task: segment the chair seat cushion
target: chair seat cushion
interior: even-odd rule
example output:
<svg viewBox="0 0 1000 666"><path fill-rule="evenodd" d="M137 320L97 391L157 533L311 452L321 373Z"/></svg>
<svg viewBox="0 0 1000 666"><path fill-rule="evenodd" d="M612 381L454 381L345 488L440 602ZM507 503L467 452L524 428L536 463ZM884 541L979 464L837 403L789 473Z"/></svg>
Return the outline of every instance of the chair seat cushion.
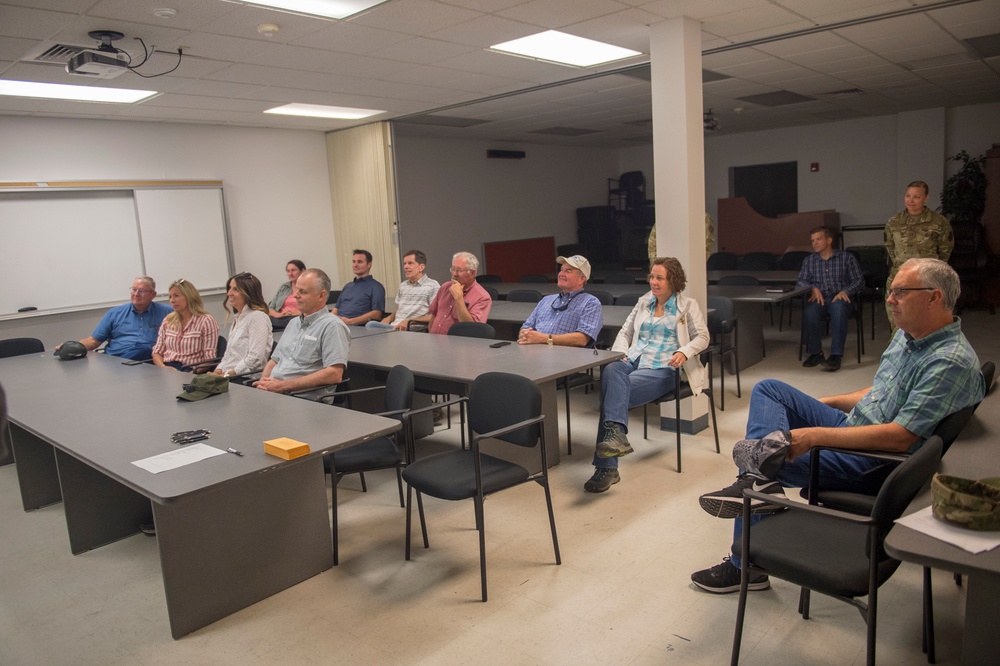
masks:
<svg viewBox="0 0 1000 666"><path fill-rule="evenodd" d="M751 528L750 562L783 580L821 592L851 597L868 595L868 560L865 556L868 527L800 511L789 510L762 520ZM898 568L899 562L887 557L879 564L878 585L883 582ZM741 543L738 539L733 545L733 552L741 557Z"/></svg>
<svg viewBox="0 0 1000 666"><path fill-rule="evenodd" d="M350 473L372 469L393 467L401 463L402 459L399 451L394 441L386 437L380 437L339 451L332 454L337 473ZM330 471L329 461L325 461L326 472Z"/></svg>
<svg viewBox="0 0 1000 666"><path fill-rule="evenodd" d="M476 493L474 454L469 450L445 452L419 459L406 467L403 471L403 479L419 492L446 500L458 500L472 498ZM526 469L513 463L482 454L481 461L484 495L527 481L529 474Z"/></svg>

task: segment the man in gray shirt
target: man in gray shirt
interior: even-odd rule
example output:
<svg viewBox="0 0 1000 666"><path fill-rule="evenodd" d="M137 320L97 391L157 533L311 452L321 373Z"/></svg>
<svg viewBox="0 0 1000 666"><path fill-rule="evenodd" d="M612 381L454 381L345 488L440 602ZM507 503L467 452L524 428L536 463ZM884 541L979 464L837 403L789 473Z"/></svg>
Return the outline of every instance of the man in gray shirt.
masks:
<svg viewBox="0 0 1000 666"><path fill-rule="evenodd" d="M256 388L281 393L298 392L314 388L318 390L299 395L309 398L316 399L335 392L332 386L342 381L348 358L350 335L346 325L325 308L331 284L326 273L318 269L308 269L301 273L296 283L294 294L301 314L290 322L262 373L261 379L253 384Z"/></svg>

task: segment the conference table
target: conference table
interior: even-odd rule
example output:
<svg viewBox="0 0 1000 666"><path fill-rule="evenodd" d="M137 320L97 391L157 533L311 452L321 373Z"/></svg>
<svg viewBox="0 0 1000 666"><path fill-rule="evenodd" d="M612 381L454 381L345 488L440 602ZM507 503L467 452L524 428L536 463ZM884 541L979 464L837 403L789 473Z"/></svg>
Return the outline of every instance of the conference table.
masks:
<svg viewBox="0 0 1000 666"><path fill-rule="evenodd" d="M762 285L793 285L797 282L799 271L788 270L753 271L743 270L708 270L706 274L708 284L717 284L721 278L736 276L747 276L756 278Z"/></svg>
<svg viewBox="0 0 1000 666"><path fill-rule="evenodd" d="M763 286L747 286L707 285L707 295L725 297L732 300L739 320L739 352L740 370L759 362L763 359L764 355L764 306L777 304L790 299L800 297L810 292L809 288L787 287L782 292Z"/></svg>
<svg viewBox="0 0 1000 666"><path fill-rule="evenodd" d="M47 353L0 359L7 396L18 477L25 511L62 501L72 554L80 554L138 533L140 523L154 518L171 634L176 639L333 567L331 527L322 455L398 430L399 421L231 384L228 393L193 402L175 399L192 376L147 365L125 366L119 358L93 353L79 360L61 361ZM231 447L244 455L226 453L155 474L131 463L159 454L191 452L172 443L172 433L198 429L212 431L209 439L190 446L206 445L222 452ZM310 454L290 461L264 454L262 440L286 436L310 444Z"/></svg>
<svg viewBox="0 0 1000 666"><path fill-rule="evenodd" d="M476 378L485 372L500 371L524 376L538 385L541 391L547 458L550 467L559 463L558 397L556 385L559 378L609 363L623 357L623 353L582 348L576 348L542 345L519 345L515 342L494 348L495 340L402 331L395 331L384 335L373 335L352 339L348 366L352 381L358 380L360 386L380 383L391 368L403 364L414 373L416 386L420 391L466 396ZM538 459L528 450L512 459L508 447L501 453L486 445L483 450L521 464L531 471L537 471Z"/></svg>
<svg viewBox="0 0 1000 666"><path fill-rule="evenodd" d="M944 572L954 572L966 575L966 601L962 656L962 664L996 664L998 657L997 638L1000 634L1000 549L974 554L902 525L894 525L885 542L887 553L897 559L935 568ZM970 422L942 459L940 473L972 479L1000 476L1000 411L997 407L997 396L986 398ZM908 515L929 506L931 502L931 491L927 488L910 503L904 514ZM938 578L950 585L950 573Z"/></svg>
<svg viewBox="0 0 1000 666"><path fill-rule="evenodd" d="M495 301L491 307L488 320L497 330L497 339L504 339L515 340L521 326L531 314L536 307L536 303L501 301ZM601 330L607 335L616 335L633 309L633 306L602 305L602 312L603 325Z"/></svg>

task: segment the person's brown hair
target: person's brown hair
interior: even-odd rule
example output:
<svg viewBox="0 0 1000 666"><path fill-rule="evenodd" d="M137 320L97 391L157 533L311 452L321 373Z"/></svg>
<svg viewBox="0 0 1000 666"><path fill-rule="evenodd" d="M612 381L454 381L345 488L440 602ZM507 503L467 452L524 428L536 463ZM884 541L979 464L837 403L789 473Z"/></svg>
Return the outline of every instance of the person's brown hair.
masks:
<svg viewBox="0 0 1000 666"><path fill-rule="evenodd" d="M673 257L656 257L650 267L663 266L666 270L668 282L672 292L677 293L683 291L686 286L686 276L680 261Z"/></svg>

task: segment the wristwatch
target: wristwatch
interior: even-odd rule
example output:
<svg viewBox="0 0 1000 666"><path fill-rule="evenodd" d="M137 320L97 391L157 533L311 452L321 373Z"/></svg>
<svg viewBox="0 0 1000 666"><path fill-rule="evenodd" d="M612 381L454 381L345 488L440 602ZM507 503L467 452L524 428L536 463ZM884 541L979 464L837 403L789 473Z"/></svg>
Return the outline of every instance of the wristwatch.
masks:
<svg viewBox="0 0 1000 666"><path fill-rule="evenodd" d="M548 335L547 343L550 347L554 345L554 339L552 333Z"/></svg>

